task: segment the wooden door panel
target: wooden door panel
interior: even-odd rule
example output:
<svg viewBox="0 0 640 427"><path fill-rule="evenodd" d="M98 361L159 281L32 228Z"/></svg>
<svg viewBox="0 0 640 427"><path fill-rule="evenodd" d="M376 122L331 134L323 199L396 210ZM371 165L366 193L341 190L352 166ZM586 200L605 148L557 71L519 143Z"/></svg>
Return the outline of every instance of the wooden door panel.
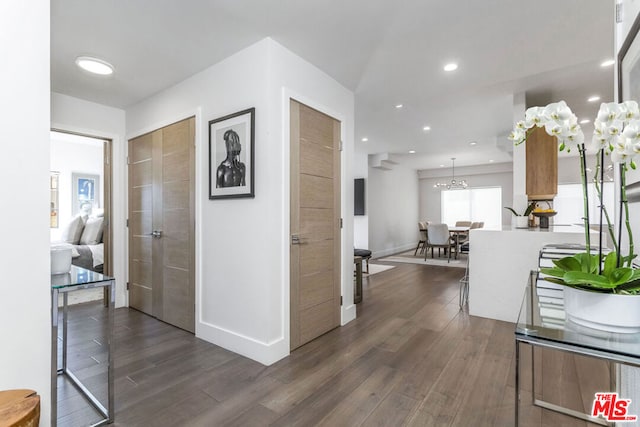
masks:
<svg viewBox="0 0 640 427"><path fill-rule="evenodd" d="M338 326L340 319L340 233L338 216L340 211L340 157L339 150L340 122L292 100L290 129L291 143L291 210L290 214L291 234L299 236L300 244L292 244L290 251L290 269L291 279L290 302L290 336L291 350Z"/></svg>
<svg viewBox="0 0 640 427"><path fill-rule="evenodd" d="M135 144L130 144L129 157L130 164L134 164L141 161L146 160L150 160L152 157L152 133L148 133L137 138L135 138Z"/></svg>
<svg viewBox="0 0 640 427"><path fill-rule="evenodd" d="M152 248L153 242L151 236L134 236L132 240L133 244L131 250L133 260L136 260L148 262L152 262Z"/></svg>
<svg viewBox="0 0 640 427"><path fill-rule="evenodd" d="M301 140L324 146L333 147L333 131L335 119L321 113L309 107L299 103L300 107L300 116L299 120L300 124L300 138Z"/></svg>
<svg viewBox="0 0 640 427"><path fill-rule="evenodd" d="M131 213L129 220L129 227L130 233L134 236L147 236L151 234L152 230L152 220L151 216L150 211L135 211Z"/></svg>
<svg viewBox="0 0 640 427"><path fill-rule="evenodd" d="M300 174L300 202L299 206L302 208L333 208L333 180L327 178L314 176L310 175Z"/></svg>
<svg viewBox="0 0 640 427"><path fill-rule="evenodd" d="M334 214L333 209L300 208L300 236L303 241L315 241L324 239L332 233L334 226Z"/></svg>
<svg viewBox="0 0 640 427"><path fill-rule="evenodd" d="M129 141L129 183L130 281L130 305L162 320L193 332L195 328L194 284L195 278L194 266L195 232L194 210L195 206L194 178L195 172L195 152L194 148L195 118L190 118ZM161 231L161 235L154 238L150 235L152 231Z"/></svg>
<svg viewBox="0 0 640 427"><path fill-rule="evenodd" d="M135 283L130 283L129 294L129 305L134 308L138 310L148 314L152 314L153 310L152 303L153 293L151 288L147 287L141 286Z"/></svg>
<svg viewBox="0 0 640 427"><path fill-rule="evenodd" d="M333 178L333 152L331 147L322 146L304 141L300 142L300 173L324 177L329 178Z"/></svg>
<svg viewBox="0 0 640 427"><path fill-rule="evenodd" d="M146 185L152 185L152 163L150 159L134 163L130 165L131 175L131 179L130 183L134 188Z"/></svg>
<svg viewBox="0 0 640 427"><path fill-rule="evenodd" d="M333 240L321 240L323 241L309 242L302 242L300 250L300 277L332 269L333 265Z"/></svg>
<svg viewBox="0 0 640 427"><path fill-rule="evenodd" d="M135 187L131 188L130 192L132 193L130 209L133 212L139 212L144 211L150 214L152 210L153 205L152 204L153 200L152 187L151 185L144 185L146 186Z"/></svg>
<svg viewBox="0 0 640 427"><path fill-rule="evenodd" d="M166 154L163 157L163 177L165 182L180 181L189 181L189 168L184 167L184 164L189 162L190 152L187 150Z"/></svg>
<svg viewBox="0 0 640 427"><path fill-rule="evenodd" d="M190 181L172 181L172 182L163 182L163 208L165 211L171 209L179 209L182 213L188 217L189 201L189 191Z"/></svg>
<svg viewBox="0 0 640 427"><path fill-rule="evenodd" d="M316 338L321 335L338 326L334 322L335 302L332 300L311 307L300 312L300 333L301 341L304 343Z"/></svg>
<svg viewBox="0 0 640 427"><path fill-rule="evenodd" d="M326 270L317 273L304 276L300 278L299 300L300 308L303 310L315 305L325 302L333 298L333 288L326 286L327 283L331 283L333 279L333 270Z"/></svg>

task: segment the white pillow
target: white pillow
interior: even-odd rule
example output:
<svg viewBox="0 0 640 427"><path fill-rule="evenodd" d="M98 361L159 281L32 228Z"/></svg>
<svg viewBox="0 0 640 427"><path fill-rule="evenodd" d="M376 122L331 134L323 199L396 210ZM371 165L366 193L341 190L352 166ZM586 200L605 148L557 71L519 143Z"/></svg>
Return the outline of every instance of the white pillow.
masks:
<svg viewBox="0 0 640 427"><path fill-rule="evenodd" d="M102 238L104 217L100 217L98 218L88 218L81 236L80 239L80 245L95 245L101 242Z"/></svg>
<svg viewBox="0 0 640 427"><path fill-rule="evenodd" d="M84 225L84 221L80 216L76 216L66 225L62 232L61 237L61 241L65 243L74 244L78 244L80 240L83 233Z"/></svg>

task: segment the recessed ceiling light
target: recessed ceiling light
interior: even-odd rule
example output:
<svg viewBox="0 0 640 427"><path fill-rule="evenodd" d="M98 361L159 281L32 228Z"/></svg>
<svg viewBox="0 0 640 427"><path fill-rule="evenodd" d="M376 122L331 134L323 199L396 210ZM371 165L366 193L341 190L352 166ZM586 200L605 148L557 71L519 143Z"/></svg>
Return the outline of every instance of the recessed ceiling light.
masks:
<svg viewBox="0 0 640 427"><path fill-rule="evenodd" d="M423 129L424 131L428 131L432 129L431 128L430 126L424 126Z"/></svg>
<svg viewBox="0 0 640 427"><path fill-rule="evenodd" d="M412 154L416 153L416 151L414 150L410 150L409 153Z"/></svg>
<svg viewBox="0 0 640 427"><path fill-rule="evenodd" d="M606 60L601 63L601 67L606 67L611 66L615 64L615 60L611 59L607 59L609 60Z"/></svg>
<svg viewBox="0 0 640 427"><path fill-rule="evenodd" d="M367 142L369 139L366 137L364 137L360 140L363 142Z"/></svg>
<svg viewBox="0 0 640 427"><path fill-rule="evenodd" d="M399 109L403 108L403 104L399 104L395 105L396 110L397 109Z"/></svg>
<svg viewBox="0 0 640 427"><path fill-rule="evenodd" d="M469 143L472 147L473 146L477 145L477 142L476 141L472 141Z"/></svg>
<svg viewBox="0 0 640 427"><path fill-rule="evenodd" d="M492 163L495 161L492 159L488 161L491 163Z"/></svg>
<svg viewBox="0 0 640 427"><path fill-rule="evenodd" d="M458 67L459 66L455 63L449 63L444 66L444 70L449 72L452 71L456 70Z"/></svg>
<svg viewBox="0 0 640 427"><path fill-rule="evenodd" d="M114 71L114 67L107 62L100 59L95 58L86 56L81 56L75 59L76 65L85 70L92 73L102 75L111 75Z"/></svg>
<svg viewBox="0 0 640 427"><path fill-rule="evenodd" d="M600 96L599 96L596 95L592 96L588 98L588 102L596 102L600 100L601 99Z"/></svg>
<svg viewBox="0 0 640 427"><path fill-rule="evenodd" d="M439 166L439 167L443 167L446 165L442 164L440 165Z"/></svg>
<svg viewBox="0 0 640 427"><path fill-rule="evenodd" d="M590 119L582 119L580 122L580 124L583 124L590 123Z"/></svg>

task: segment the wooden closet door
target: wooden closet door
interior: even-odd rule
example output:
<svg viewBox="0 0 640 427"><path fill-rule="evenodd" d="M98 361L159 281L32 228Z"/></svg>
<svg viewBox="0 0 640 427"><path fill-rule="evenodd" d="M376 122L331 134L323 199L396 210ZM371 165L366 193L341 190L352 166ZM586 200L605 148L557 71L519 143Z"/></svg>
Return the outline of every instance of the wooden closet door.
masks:
<svg viewBox="0 0 640 427"><path fill-rule="evenodd" d="M340 122L311 108L292 100L290 104L291 118L291 210L290 214L292 239L290 253L291 266L290 279L291 286L290 299L290 348L294 349L340 325L340 276L341 264L340 260L341 244L340 215Z"/></svg>
<svg viewBox="0 0 640 427"><path fill-rule="evenodd" d="M188 331L195 332L195 214L195 151L194 147L195 119L190 118L129 141L129 207L130 275L129 298L130 306Z"/></svg>

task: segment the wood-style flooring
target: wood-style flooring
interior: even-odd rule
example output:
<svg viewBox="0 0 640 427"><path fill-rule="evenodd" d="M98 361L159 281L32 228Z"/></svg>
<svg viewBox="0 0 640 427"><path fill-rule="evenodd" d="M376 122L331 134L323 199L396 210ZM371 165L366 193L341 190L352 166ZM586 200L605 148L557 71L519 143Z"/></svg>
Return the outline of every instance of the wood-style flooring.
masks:
<svg viewBox="0 0 640 427"><path fill-rule="evenodd" d="M198 339L188 333L130 309L116 309L115 330L115 386L116 426L508 426L514 425L514 324L469 316L458 308L458 281L464 272L457 268L396 263L396 267L364 279L364 301L359 305L357 320L332 331L293 352L288 358L268 367ZM593 392L605 390L609 382L607 364L591 359L568 356L556 352L536 356L537 391L542 391L546 399L581 410L591 406ZM104 397L104 354L102 346L104 308L98 302L74 306L71 311L69 365L99 395ZM59 426L87 426L98 418L71 385L59 380ZM521 395L521 426L587 426L584 422L532 406L530 391ZM531 348L523 345L521 353L523 361L522 380L525 390L531 390Z"/></svg>

